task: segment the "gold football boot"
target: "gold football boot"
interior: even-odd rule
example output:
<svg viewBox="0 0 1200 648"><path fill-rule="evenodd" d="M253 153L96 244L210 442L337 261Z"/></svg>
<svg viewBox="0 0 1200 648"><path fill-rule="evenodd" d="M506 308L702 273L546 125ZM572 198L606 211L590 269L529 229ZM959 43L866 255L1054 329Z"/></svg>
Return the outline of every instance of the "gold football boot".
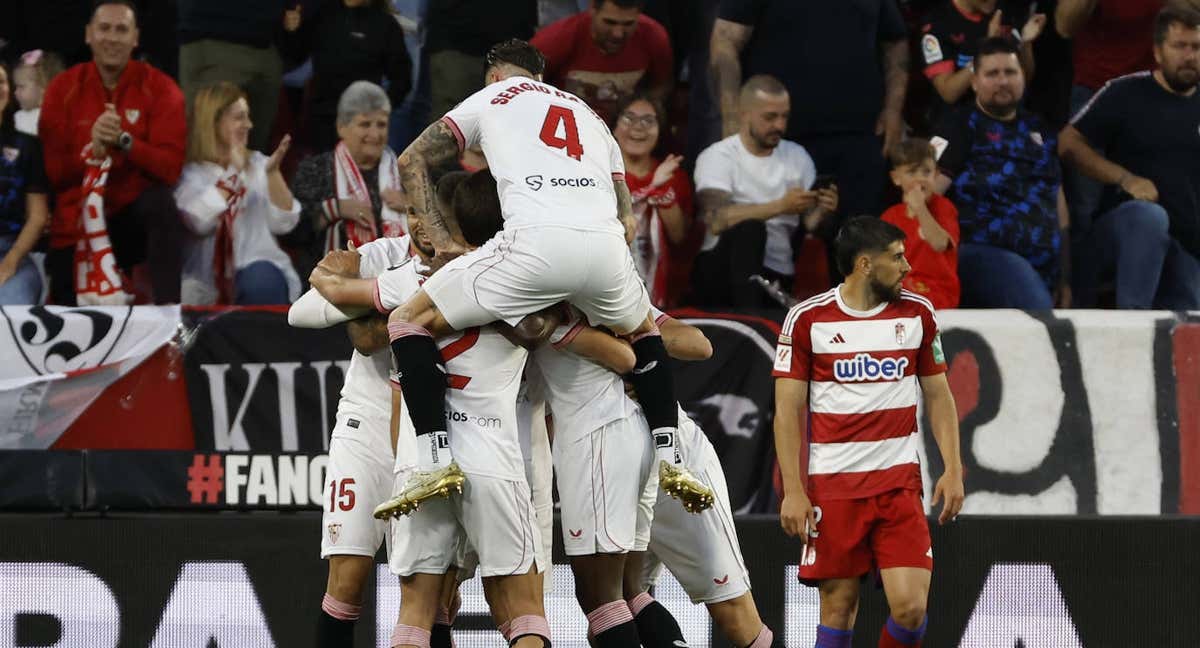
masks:
<svg viewBox="0 0 1200 648"><path fill-rule="evenodd" d="M431 471L416 471L407 481L400 493L376 507L373 514L376 519L385 519L409 514L418 509L421 503L435 497L449 497L451 491L461 494L466 478L458 464L452 461L448 466Z"/></svg>
<svg viewBox="0 0 1200 648"><path fill-rule="evenodd" d="M660 460L659 467L659 487L673 497L680 500L683 506L688 512L697 514L711 507L714 502L714 495L712 490L704 484L685 468L672 465L664 460Z"/></svg>

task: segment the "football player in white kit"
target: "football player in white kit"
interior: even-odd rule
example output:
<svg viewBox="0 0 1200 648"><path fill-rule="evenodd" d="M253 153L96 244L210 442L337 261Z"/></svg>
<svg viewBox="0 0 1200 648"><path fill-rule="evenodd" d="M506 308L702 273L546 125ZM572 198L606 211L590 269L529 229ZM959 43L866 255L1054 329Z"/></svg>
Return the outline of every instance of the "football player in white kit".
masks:
<svg viewBox="0 0 1200 648"><path fill-rule="evenodd" d="M642 514L639 519L653 519L648 544L642 538L625 563L624 596L635 622L642 647L649 648L672 648L683 644L682 632L670 613L648 593L665 564L695 603L705 603L717 626L736 647L763 648L782 646L782 637L776 640L771 630L762 622L751 594L749 577L741 554L723 470L715 449L699 426L680 407L676 446L685 465L716 494L714 506L698 515L688 514L661 492L641 501L654 512ZM704 360L711 356L712 347L701 331L652 308L670 356L682 360ZM615 356L627 348L624 342L584 326L581 336L590 330L593 336L587 339L587 355L599 358ZM562 497L564 534L569 534L567 500ZM569 552L572 539L564 535L564 542ZM564 479L559 480L560 497ZM559 338L558 330L550 340Z"/></svg>
<svg viewBox="0 0 1200 648"><path fill-rule="evenodd" d="M390 422L392 393L387 384L392 361L387 350L386 320L381 317L350 320L347 326L355 346L342 388L328 454L329 461L323 493L321 557L329 560L328 579L317 630L317 648L350 647L354 623L359 616L364 584L374 565L374 557L386 536L387 524L371 516L374 508L390 496L393 484L392 466L393 448L398 456L411 458L416 448L409 431L397 435ZM334 264L358 277L373 279L389 268L414 258L426 264L435 252L418 218L408 216L408 236L377 239L353 251L333 252L323 263ZM329 303L316 290L310 290L289 309L289 324L301 328L326 328L361 312L345 313Z"/></svg>
<svg viewBox="0 0 1200 648"><path fill-rule="evenodd" d="M598 648L637 646L640 642L637 628L622 595L622 576L627 552L646 550L649 538L651 507L640 507L642 499L652 502L658 489L652 478L654 452L647 424L638 405L627 396L620 376L633 368L635 359L629 344L585 324L579 311L572 308L568 318L552 332L548 343L534 352L534 364L543 378L547 401L553 414L555 433L552 453L559 494L564 547L573 568L577 601L588 618L589 632Z"/></svg>
<svg viewBox="0 0 1200 648"><path fill-rule="evenodd" d="M534 647L550 646L550 632L543 608L542 591L543 549L519 436L516 405L528 352L508 340L495 326L465 329L458 337L445 340L441 347L450 387L446 401L447 441L468 478L459 497L426 501L415 514L394 521L389 567L401 577L401 617L392 645L426 648L445 574L459 559L465 545L474 549L496 621L504 627L511 646ZM489 239L500 227L495 191L479 191L482 171L457 190L453 206L458 225L466 244L476 245ZM394 307L410 296L417 286L412 276L393 270L377 279L377 304L383 309ZM477 203L474 208L464 208L464 195L471 195ZM396 507L385 504L376 510L384 513Z"/></svg>
<svg viewBox="0 0 1200 648"><path fill-rule="evenodd" d="M585 312L589 322L628 336L637 361L631 376L658 446L660 485L695 512L711 506L712 493L680 466L673 444L677 405L665 350L649 312L649 301L624 239L624 221L633 216L620 150L604 122L581 99L540 81L545 60L533 45L514 39L493 47L487 55L486 86L428 128L398 159L402 182L438 251L451 250L450 230L435 208L430 171L456 159L463 148L481 147L497 180L505 224L503 232L478 249L449 263L423 286L421 292L390 314L392 349L418 440L419 468L404 492L409 496L401 511L463 481L450 453L436 441L445 432L444 405L446 396L434 337L499 320L514 324L523 317L565 300Z"/></svg>

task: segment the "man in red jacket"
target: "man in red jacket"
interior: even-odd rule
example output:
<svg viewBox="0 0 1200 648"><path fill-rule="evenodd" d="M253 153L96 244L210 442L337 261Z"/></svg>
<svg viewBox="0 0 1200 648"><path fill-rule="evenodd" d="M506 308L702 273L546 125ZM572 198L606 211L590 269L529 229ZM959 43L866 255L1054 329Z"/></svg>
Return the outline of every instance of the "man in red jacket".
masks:
<svg viewBox="0 0 1200 648"><path fill-rule="evenodd" d="M139 38L134 4L129 0L110 0L97 5L85 33L94 60L74 66L55 78L45 92L39 124L44 150L46 172L58 200L51 222L50 251L46 259L53 303L75 304L74 246L82 234L81 219L85 165L81 153L87 144L111 158L112 164L104 191L104 209L109 236L118 266L128 274L133 266L147 261L155 303L178 303L180 294L181 248L184 232L171 192L184 162L186 135L185 105L181 91L171 78L147 64L130 59Z"/></svg>

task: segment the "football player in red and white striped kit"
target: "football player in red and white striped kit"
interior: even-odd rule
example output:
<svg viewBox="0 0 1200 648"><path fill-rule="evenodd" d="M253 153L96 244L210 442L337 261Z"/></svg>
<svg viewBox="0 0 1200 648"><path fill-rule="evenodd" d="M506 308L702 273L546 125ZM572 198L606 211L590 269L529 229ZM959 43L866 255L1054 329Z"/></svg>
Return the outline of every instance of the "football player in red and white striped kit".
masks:
<svg viewBox="0 0 1200 648"><path fill-rule="evenodd" d="M927 626L925 612L933 560L930 535L923 507L918 449L917 398L922 396L946 470L933 490L933 503L945 500L938 524L954 519L964 500L957 413L945 374L946 365L933 308L926 299L900 287L910 267L904 257L904 232L870 215L847 220L835 242L838 266L846 277L843 284L792 307L784 322L775 357L776 395L775 436L784 489L780 517L784 531L805 543L798 576L820 588L820 624L817 629L816 648L849 648L858 605L861 578L878 568L891 613L879 639L879 647L920 646ZM802 472L801 457L807 458L807 473Z"/></svg>

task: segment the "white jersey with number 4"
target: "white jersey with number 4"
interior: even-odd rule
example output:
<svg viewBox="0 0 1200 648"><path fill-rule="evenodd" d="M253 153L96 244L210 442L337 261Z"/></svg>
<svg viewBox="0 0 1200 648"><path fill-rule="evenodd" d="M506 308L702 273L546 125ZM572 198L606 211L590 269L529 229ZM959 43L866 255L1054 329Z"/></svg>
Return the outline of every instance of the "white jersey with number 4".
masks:
<svg viewBox="0 0 1200 648"><path fill-rule="evenodd" d="M624 234L617 217L613 180L625 176L622 154L607 125L580 98L545 83L518 76L491 84L464 100L441 119L454 133L461 148L481 147L497 182L506 230L535 226L553 226Z"/></svg>

